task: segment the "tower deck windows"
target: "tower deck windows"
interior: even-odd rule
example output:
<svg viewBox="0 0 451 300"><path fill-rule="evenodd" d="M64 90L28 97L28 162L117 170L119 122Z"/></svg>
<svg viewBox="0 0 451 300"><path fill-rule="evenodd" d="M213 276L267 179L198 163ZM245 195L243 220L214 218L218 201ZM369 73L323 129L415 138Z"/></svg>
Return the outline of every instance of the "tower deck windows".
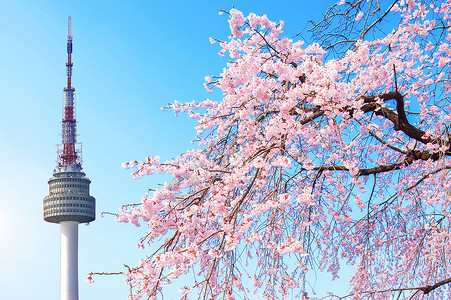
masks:
<svg viewBox="0 0 451 300"><path fill-rule="evenodd" d="M55 223L59 223L63 221L76 221L81 223L90 222L95 220L95 198L89 195L89 187L90 181L83 172L71 172L63 171L61 172L55 172L53 177L49 181L49 195L44 198L44 219L49 222Z"/></svg>

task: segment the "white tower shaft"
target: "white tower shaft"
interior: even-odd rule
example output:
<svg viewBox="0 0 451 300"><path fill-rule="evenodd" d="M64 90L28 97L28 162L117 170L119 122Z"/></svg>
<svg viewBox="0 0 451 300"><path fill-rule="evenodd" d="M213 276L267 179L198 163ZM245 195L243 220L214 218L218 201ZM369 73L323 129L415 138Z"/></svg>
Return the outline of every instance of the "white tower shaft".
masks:
<svg viewBox="0 0 451 300"><path fill-rule="evenodd" d="M61 228L61 266L61 283L60 300L79 300L78 289L78 221L64 221L60 222Z"/></svg>

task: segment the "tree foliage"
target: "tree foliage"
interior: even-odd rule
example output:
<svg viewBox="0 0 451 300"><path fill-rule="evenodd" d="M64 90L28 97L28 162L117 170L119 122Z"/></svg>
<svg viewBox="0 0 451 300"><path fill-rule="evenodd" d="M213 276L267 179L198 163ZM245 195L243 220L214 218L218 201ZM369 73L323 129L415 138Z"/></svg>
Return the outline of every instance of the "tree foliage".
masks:
<svg viewBox="0 0 451 300"><path fill-rule="evenodd" d="M231 59L220 76L207 77L206 89L219 89L223 94L222 100L170 105L176 112L184 111L197 120L198 148L185 152L172 161L161 162L158 157L148 157L144 162L128 162L125 167L136 167L135 178L156 173L171 174L174 179L144 198L140 205L124 206L118 220L147 226L148 232L138 244L142 249L151 244L158 249L125 273L132 290L131 299L156 298L164 286L189 272L192 280L179 287L182 298L253 299L254 292L268 299L285 298L307 299L313 288L309 283L309 273L324 269L338 278L342 266L348 263L354 270L347 295L331 295L327 298L378 299L422 299L427 295L432 299L450 297L451 264L450 123L451 1L415 1L343 0L328 10L321 21L311 24L311 31L318 42L307 45L301 40L293 40L282 35L283 22L275 23L251 13L247 18L235 8L228 12L231 35L227 41L219 41L222 54L228 54Z"/></svg>

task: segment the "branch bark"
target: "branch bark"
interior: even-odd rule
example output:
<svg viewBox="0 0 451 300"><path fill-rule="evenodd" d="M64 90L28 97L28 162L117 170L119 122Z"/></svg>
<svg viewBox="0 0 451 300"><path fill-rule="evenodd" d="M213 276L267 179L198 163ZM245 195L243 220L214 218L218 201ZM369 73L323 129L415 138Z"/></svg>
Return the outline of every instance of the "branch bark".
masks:
<svg viewBox="0 0 451 300"><path fill-rule="evenodd" d="M422 291L425 296L434 290L446 284L447 284L451 283L451 278L447 278L433 285L429 285L420 287L415 287L397 288L384 290L374 291L367 291L362 293L367 294L372 294L381 293L394 292L415 291ZM341 297L335 296L339 299L346 299L346 298L354 296L356 294L350 294Z"/></svg>
<svg viewBox="0 0 451 300"><path fill-rule="evenodd" d="M426 143L433 142L431 138L424 138L425 132L421 130L410 124L407 118L404 107L404 98L399 92L395 91L375 96L363 96L364 101L365 105L362 106L362 111L367 112L374 111L376 115L378 115L388 119L394 124L394 128L395 130L404 132L409 137L426 144ZM392 100L396 100L396 113L385 107L380 106L376 101L377 97L378 98L384 101Z"/></svg>
<svg viewBox="0 0 451 300"><path fill-rule="evenodd" d="M451 278L447 278L433 285L430 285L423 287L418 288L426 295L430 293L432 291L446 284L451 283Z"/></svg>
<svg viewBox="0 0 451 300"><path fill-rule="evenodd" d="M431 159L435 161L442 157L437 153L431 153L425 150L423 151L418 150L414 150L407 153L407 154L403 162L396 163L388 165L382 165L370 168L364 168L359 170L356 176L364 176L390 171L397 170L402 168L411 164L417 160L426 160ZM337 171L349 171L348 167L342 166L322 166L320 167L316 167L312 170L324 171L326 170Z"/></svg>

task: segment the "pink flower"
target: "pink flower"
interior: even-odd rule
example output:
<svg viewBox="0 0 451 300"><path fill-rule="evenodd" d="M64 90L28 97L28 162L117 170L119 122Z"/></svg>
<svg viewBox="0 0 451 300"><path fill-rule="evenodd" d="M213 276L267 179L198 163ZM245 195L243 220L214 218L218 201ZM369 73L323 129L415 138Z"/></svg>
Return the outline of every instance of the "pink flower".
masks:
<svg viewBox="0 0 451 300"><path fill-rule="evenodd" d="M363 16L363 12L361 11L359 11L359 12L355 18L355 21L359 21Z"/></svg>
<svg viewBox="0 0 451 300"><path fill-rule="evenodd" d="M90 283L94 283L94 281L92 277L92 275L90 275L87 277L87 281Z"/></svg>

